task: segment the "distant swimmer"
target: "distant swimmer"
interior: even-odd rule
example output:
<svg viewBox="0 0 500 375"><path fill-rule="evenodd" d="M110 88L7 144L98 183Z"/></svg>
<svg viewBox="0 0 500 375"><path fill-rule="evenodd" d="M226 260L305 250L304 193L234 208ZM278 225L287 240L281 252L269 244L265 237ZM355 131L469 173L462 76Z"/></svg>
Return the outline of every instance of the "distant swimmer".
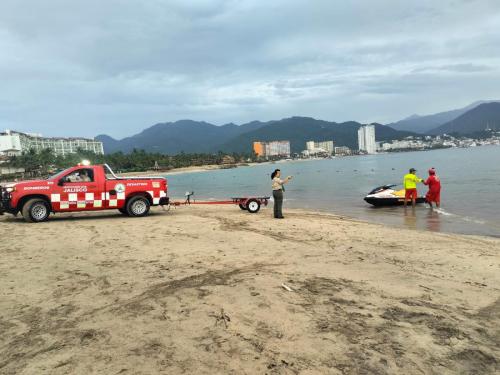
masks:
<svg viewBox="0 0 500 375"><path fill-rule="evenodd" d="M410 168L409 173L404 176L403 187L404 185L405 193L404 206L406 207L408 200L412 200L412 206L414 207L416 206L417 192L417 182L424 182L424 180L416 176L416 168Z"/></svg>
<svg viewBox="0 0 500 375"><path fill-rule="evenodd" d="M426 200L429 204L432 209L433 207L433 201L438 209L440 206L440 199L441 185L440 178L436 174L435 168L431 168L428 172L429 176L427 180L423 183L429 187L429 189L426 195Z"/></svg>

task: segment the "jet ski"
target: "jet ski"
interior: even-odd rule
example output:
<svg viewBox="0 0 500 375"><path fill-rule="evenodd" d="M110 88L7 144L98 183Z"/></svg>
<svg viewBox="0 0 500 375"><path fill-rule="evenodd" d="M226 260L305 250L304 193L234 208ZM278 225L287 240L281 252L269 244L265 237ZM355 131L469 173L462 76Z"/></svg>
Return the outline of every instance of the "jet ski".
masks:
<svg viewBox="0 0 500 375"><path fill-rule="evenodd" d="M368 195L363 198L368 203L374 206L391 206L404 205L405 189L397 189L397 184L388 185L380 186L372 190ZM419 196L416 200L417 205L418 204L427 202L424 196Z"/></svg>

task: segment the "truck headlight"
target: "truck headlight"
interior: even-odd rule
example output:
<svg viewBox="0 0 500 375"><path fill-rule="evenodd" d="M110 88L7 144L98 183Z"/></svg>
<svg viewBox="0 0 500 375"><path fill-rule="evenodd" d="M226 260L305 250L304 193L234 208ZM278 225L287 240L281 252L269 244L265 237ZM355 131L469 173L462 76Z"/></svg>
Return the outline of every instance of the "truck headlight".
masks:
<svg viewBox="0 0 500 375"><path fill-rule="evenodd" d="M7 193L11 193L15 191L15 187L6 187L5 190Z"/></svg>

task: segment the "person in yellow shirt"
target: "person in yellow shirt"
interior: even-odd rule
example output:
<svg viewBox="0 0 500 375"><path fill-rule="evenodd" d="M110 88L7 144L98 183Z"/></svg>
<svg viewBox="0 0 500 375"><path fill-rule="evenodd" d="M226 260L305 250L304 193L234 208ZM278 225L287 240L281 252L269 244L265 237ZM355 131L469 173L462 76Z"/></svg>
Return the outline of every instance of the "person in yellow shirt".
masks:
<svg viewBox="0 0 500 375"><path fill-rule="evenodd" d="M416 168L410 168L409 173L404 176L403 185L405 190L405 194L404 205L406 208L407 201L411 199L413 208L416 204L417 194L417 182L423 182L424 180L416 176Z"/></svg>

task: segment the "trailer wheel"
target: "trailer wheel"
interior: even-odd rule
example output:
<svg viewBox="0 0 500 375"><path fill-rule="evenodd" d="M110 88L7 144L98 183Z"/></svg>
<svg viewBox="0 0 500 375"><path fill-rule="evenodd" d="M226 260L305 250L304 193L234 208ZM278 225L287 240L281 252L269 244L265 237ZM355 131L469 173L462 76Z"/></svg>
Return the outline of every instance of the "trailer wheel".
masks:
<svg viewBox="0 0 500 375"><path fill-rule="evenodd" d="M246 202L246 205L248 212L253 213L257 213L260 209L260 202L255 199L251 199Z"/></svg>
<svg viewBox="0 0 500 375"><path fill-rule="evenodd" d="M126 211L129 216L136 217L142 217L147 215L150 209L150 204L147 198L146 198L142 196L137 196L133 197L127 202L126 207Z"/></svg>
<svg viewBox="0 0 500 375"><path fill-rule="evenodd" d="M46 201L38 198L28 200L23 206L22 209L22 215L25 221L34 223L38 222L42 222L48 219L50 212L50 208Z"/></svg>
<svg viewBox="0 0 500 375"><path fill-rule="evenodd" d="M241 210L247 210L246 206L240 203L239 206Z"/></svg>

